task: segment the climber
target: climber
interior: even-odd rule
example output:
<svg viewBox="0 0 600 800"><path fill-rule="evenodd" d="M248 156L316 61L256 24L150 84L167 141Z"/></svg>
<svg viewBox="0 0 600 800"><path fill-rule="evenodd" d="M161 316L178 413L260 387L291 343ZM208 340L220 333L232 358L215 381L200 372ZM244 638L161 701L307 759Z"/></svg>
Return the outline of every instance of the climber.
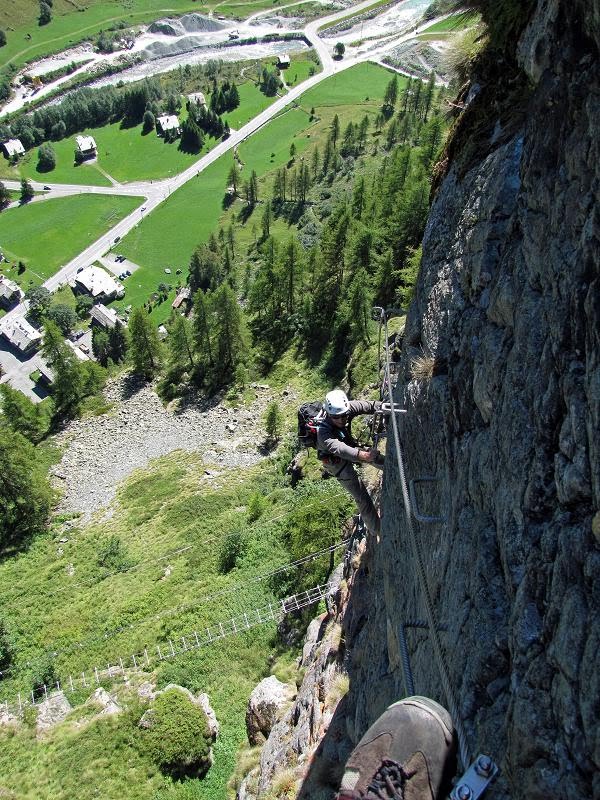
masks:
<svg viewBox="0 0 600 800"><path fill-rule="evenodd" d="M456 770L456 737L450 715L441 705L426 697L412 696L393 704L378 718L365 734L351 754L346 765L337 800L443 800L451 790L450 782Z"/></svg>
<svg viewBox="0 0 600 800"><path fill-rule="evenodd" d="M336 478L349 492L357 504L359 512L368 530L377 535L380 531L380 517L364 484L354 469L353 463L370 463L379 468L383 468L384 458L375 448L362 448L352 436L351 425L354 416L374 413L380 409L381 405L379 401L361 401L349 400L342 390L337 389L327 393L323 407L325 414L317 429L317 454L327 472Z"/></svg>

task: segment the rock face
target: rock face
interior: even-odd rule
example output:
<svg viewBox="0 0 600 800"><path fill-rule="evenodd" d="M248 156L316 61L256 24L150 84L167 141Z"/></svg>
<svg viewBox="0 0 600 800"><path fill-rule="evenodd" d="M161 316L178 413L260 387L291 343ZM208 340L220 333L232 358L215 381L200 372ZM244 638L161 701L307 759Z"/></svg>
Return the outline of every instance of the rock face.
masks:
<svg viewBox="0 0 600 800"><path fill-rule="evenodd" d="M599 87L600 2L540 0L519 42L518 57L529 82L527 108L519 115L499 98L497 115L487 120L487 133L463 160L452 163L434 202L426 233L417 295L406 325L401 377L396 399L408 409L400 431L408 480L435 475L436 481L413 485L420 513L445 516L444 524L415 524L438 620L448 627L442 639L471 754L487 752L501 765L502 775L494 790L495 799L600 798L600 676L596 662L600 641L600 554L591 524L600 504L600 103ZM404 514L400 480L390 436L382 500L383 524L381 543L373 549L366 593L370 602L348 620L347 643L352 656L349 737L354 743L388 703L405 694L399 652L399 624L424 616ZM407 630L416 691L446 702L426 632ZM436 358L436 377L425 383L411 380L410 361L423 352ZM491 88L483 83L473 103L473 115Z"/></svg>
<svg viewBox="0 0 600 800"><path fill-rule="evenodd" d="M249 742L252 746L263 743L270 733L273 726L281 715L283 710L290 702L295 692L293 688L281 682L274 675L262 680L254 689L249 699L246 714L246 728Z"/></svg>

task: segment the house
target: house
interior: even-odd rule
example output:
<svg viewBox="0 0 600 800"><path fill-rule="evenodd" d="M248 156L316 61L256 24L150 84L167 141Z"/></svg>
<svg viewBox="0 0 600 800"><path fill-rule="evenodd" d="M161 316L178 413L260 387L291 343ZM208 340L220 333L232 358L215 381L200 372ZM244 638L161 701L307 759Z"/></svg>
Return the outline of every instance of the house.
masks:
<svg viewBox="0 0 600 800"><path fill-rule="evenodd" d="M111 329L115 327L117 322L120 322L116 310L109 308L102 304L97 304L92 307L90 313L92 320L92 324L96 324L104 328Z"/></svg>
<svg viewBox="0 0 600 800"><path fill-rule="evenodd" d="M123 297L125 292L124 288L115 278L102 268L94 266L90 266L82 270L76 274L73 289L88 293L95 299L99 301Z"/></svg>
<svg viewBox="0 0 600 800"><path fill-rule="evenodd" d="M40 345L42 338L42 334L35 328L23 317L16 317L10 319L0 326L0 332L8 341L12 345L17 349L24 353L36 350Z"/></svg>
<svg viewBox="0 0 600 800"><path fill-rule="evenodd" d="M50 387L54 381L54 374L51 368L44 362L40 359L37 364L37 368L40 374L39 383L47 387Z"/></svg>
<svg viewBox="0 0 600 800"><path fill-rule="evenodd" d="M196 92L187 95L187 98L190 103L206 107L206 102L205 95L201 92Z"/></svg>
<svg viewBox="0 0 600 800"><path fill-rule="evenodd" d="M17 284L0 274L0 307L8 310L21 301L24 297L24 293Z"/></svg>
<svg viewBox="0 0 600 800"><path fill-rule="evenodd" d="M178 135L182 134L178 118L176 115L164 115L158 117L156 120L156 127L158 136L164 135L169 131L174 131Z"/></svg>
<svg viewBox="0 0 600 800"><path fill-rule="evenodd" d="M19 139L10 139L1 145L7 158L9 159L14 156L19 157L25 153L25 149L23 145Z"/></svg>
<svg viewBox="0 0 600 800"><path fill-rule="evenodd" d="M186 286L181 288L178 292L176 297L172 303L172 309L178 309L186 300L186 302L190 300L191 295L191 291L190 287Z"/></svg>
<svg viewBox="0 0 600 800"><path fill-rule="evenodd" d="M76 149L75 154L76 160L83 160L97 157L97 146L95 140L92 136L76 136Z"/></svg>
<svg viewBox="0 0 600 800"><path fill-rule="evenodd" d="M290 57L288 53L284 53L279 55L277 65L279 69L286 69L290 66L291 60L290 62Z"/></svg>
<svg viewBox="0 0 600 800"><path fill-rule="evenodd" d="M66 342L71 348L73 350L74 354L79 361L85 362L90 360L90 356L85 353L81 348L82 345L67 339Z"/></svg>

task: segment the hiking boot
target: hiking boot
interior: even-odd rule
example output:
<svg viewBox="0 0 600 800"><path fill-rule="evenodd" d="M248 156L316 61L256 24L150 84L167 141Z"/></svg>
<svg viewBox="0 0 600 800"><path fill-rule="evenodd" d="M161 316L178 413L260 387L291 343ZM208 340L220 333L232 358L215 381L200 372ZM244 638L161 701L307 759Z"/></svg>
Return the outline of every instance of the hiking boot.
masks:
<svg viewBox="0 0 600 800"><path fill-rule="evenodd" d="M347 763L337 800L439 800L450 788L450 781L456 769L456 739L450 715L441 705L425 697L414 696L395 703L388 708L369 729L353 751Z"/></svg>

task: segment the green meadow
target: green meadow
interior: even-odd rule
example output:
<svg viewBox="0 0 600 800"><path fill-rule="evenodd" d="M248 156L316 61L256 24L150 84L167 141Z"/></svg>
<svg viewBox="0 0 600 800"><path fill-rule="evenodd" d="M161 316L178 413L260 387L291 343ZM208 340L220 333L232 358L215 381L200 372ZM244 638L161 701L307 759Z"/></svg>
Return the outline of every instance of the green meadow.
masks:
<svg viewBox="0 0 600 800"><path fill-rule="evenodd" d="M6 210L0 214L0 240L5 256L12 261L21 260L27 267L20 275L15 266L7 270L5 265L2 270L25 288L42 283L51 276L62 266L92 243L140 204L141 198L85 194L64 198L50 199Z"/></svg>
<svg viewBox="0 0 600 800"><path fill-rule="evenodd" d="M239 212L243 207L242 200L236 200L228 212L225 194L229 170L234 162L232 154L228 153L171 196L145 219L119 243L119 252L141 266L126 283L127 294L117 305L142 305L162 282L168 283L180 268L185 279L192 251L223 223L229 224L232 212ZM341 130L351 120L357 123L366 112L374 121L391 74L383 68L370 64L361 64L325 81L302 96L300 107L290 106L239 146L238 153L243 165L240 177L243 182L254 169L259 177L260 194L268 189L273 171L289 162L290 145L294 142L297 160L314 147L323 145L335 114L339 115ZM152 313L155 321L164 321L170 313L170 301L155 307ZM260 224L261 203L244 226L249 232L254 224ZM172 269L172 276L165 276L164 268ZM315 108L315 117L311 122L310 111Z"/></svg>
<svg viewBox="0 0 600 800"><path fill-rule="evenodd" d="M452 15L428 27L422 34L424 36L436 33L446 33L464 30L476 24L480 20L479 15L465 12Z"/></svg>
<svg viewBox="0 0 600 800"><path fill-rule="evenodd" d="M119 662L117 658L161 644L276 600L270 581L256 579L292 560L284 542L285 532L301 525L311 504L311 535L306 536L305 555L333 543L351 505L334 482L309 482L299 493L291 489L283 476L282 462L268 460L249 470L222 471L217 480L209 478L199 455L176 452L133 474L119 490L112 517L80 526L75 518L64 531L58 518L54 530L36 540L27 552L0 563L0 582L4 618L9 620L18 655L19 673L3 680L2 698L29 686L31 671L25 664L50 651L57 653L54 662L57 676L92 674L93 665ZM265 624L144 672L131 673L131 686L103 677L102 682L129 710L113 718L92 720L93 710L80 704L94 691L78 689L75 698L78 704L67 720L40 739L35 739L34 714L27 713L28 724L15 733L0 731L0 772L2 789L20 800L93 800L97 798L196 800L223 800L239 747L246 742L245 709L249 694L261 679L273 672L286 681L292 679L294 651L283 656L275 643L275 625ZM207 691L221 729L214 751L215 762L205 779L175 783L161 774L146 754L137 722L143 710L135 701L135 686L143 680L180 683L195 691ZM288 574L286 585L307 588L325 579L329 557ZM223 569L221 555L232 535L239 544L232 568Z"/></svg>

